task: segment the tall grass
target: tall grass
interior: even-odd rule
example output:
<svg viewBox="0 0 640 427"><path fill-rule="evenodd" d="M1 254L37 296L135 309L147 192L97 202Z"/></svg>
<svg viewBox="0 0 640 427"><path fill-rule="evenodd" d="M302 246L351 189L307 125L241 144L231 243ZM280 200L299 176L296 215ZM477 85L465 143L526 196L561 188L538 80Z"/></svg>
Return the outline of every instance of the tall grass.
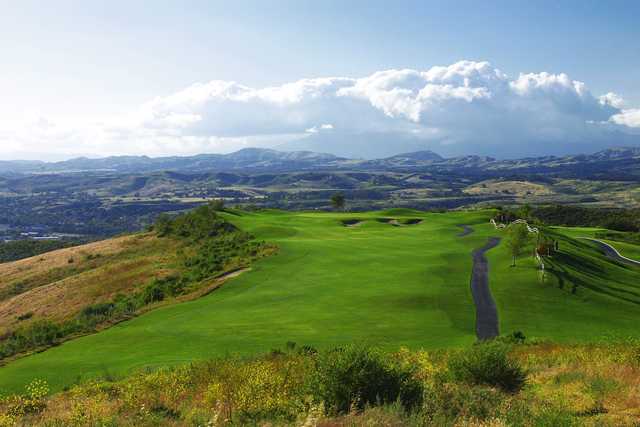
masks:
<svg viewBox="0 0 640 427"><path fill-rule="evenodd" d="M409 425L528 426L584 425L613 426L634 426L640 421L638 387L640 383L640 363L637 359L637 342L612 342L586 346L561 346L549 343L510 346L507 355L513 365L519 365L530 374L523 389L507 391L492 385L499 383L500 371L495 372L496 379L490 379L490 372L484 373L482 383L455 374L459 357L474 365L487 366L501 358L504 347L480 346L461 351L455 350L432 352L401 350L395 353L385 353L373 348L354 346L317 352L290 344L283 350L252 358L229 357L153 371L142 371L121 380L105 375L46 398L46 384L37 381L29 385L23 394L0 397L0 425L125 425L148 426L242 425L399 426Z"/></svg>

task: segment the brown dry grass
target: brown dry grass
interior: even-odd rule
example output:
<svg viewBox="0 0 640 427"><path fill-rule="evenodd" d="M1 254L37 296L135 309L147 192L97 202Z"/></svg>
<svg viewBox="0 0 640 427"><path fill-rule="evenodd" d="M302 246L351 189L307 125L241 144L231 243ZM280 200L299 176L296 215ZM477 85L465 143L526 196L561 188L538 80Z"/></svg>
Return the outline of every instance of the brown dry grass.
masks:
<svg viewBox="0 0 640 427"><path fill-rule="evenodd" d="M44 318L57 321L72 317L88 305L110 300L118 293L128 293L142 287L152 278L165 276L174 272L179 268L177 261L177 252L179 245L174 241L167 239L161 239L149 234L142 234L111 239L71 248L54 251L38 256L6 264L0 266L0 318L0 335L30 321L19 321L19 317L32 312L32 319L40 319ZM16 284L21 285L19 289L14 288Z"/></svg>
<svg viewBox="0 0 640 427"><path fill-rule="evenodd" d="M50 271L54 269L69 268L76 267L70 265L69 260L72 259L79 262L84 258L86 254L99 254L103 256L107 256L120 252L128 247L140 237L136 236L125 236L91 243L84 245L61 249L53 251L32 257L12 262L0 264L0 289L5 288L12 283L19 281L24 281L30 278Z"/></svg>

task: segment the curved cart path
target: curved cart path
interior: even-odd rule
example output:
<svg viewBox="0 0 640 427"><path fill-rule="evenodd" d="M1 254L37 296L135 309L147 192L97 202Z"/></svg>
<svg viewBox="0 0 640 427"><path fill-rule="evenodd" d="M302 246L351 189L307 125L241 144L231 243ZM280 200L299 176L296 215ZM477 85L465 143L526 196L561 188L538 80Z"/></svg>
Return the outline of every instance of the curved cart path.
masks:
<svg viewBox="0 0 640 427"><path fill-rule="evenodd" d="M494 237L489 237L486 243L483 247L476 249L472 253L473 264L470 284L472 294L476 308L476 335L479 340L485 340L497 337L499 334L499 328L497 308L491 294L488 281L488 262L485 256L487 251L497 246L500 242L500 238Z"/></svg>
<svg viewBox="0 0 640 427"><path fill-rule="evenodd" d="M457 227L461 227L463 230L462 232L457 235L457 237L463 237L472 233L475 231L473 228L467 225L462 224L458 224Z"/></svg>
<svg viewBox="0 0 640 427"><path fill-rule="evenodd" d="M598 244L608 258L624 263L632 265L640 266L640 261L635 260L624 256L619 253L619 251L609 244L603 241L594 238L586 237L578 237L581 239L589 240L594 242Z"/></svg>

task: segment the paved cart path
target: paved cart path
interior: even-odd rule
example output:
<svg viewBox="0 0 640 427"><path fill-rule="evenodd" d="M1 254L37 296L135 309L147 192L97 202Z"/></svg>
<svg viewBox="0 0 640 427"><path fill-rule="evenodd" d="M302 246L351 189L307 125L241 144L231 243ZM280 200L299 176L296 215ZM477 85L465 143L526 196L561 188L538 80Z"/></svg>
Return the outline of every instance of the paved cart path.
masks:
<svg viewBox="0 0 640 427"><path fill-rule="evenodd" d="M489 288L488 271L488 262L485 256L487 251L497 246L500 242L500 238L494 237L490 237L482 248L475 249L472 253L473 264L471 278L471 290L476 309L476 334L479 340L484 340L494 338L499 335L499 326L497 309Z"/></svg>

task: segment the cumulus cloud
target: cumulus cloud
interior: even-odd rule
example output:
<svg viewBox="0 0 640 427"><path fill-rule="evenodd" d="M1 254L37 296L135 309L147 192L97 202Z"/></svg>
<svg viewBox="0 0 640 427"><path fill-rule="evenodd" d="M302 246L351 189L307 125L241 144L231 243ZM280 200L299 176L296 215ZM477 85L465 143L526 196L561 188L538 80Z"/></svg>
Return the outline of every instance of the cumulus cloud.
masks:
<svg viewBox="0 0 640 427"><path fill-rule="evenodd" d="M338 77L305 79L275 87L253 88L234 82L216 81L195 84L168 96L158 97L142 105L132 113L98 123L63 128L43 119L19 129L0 130L3 151L10 142L25 152L31 149L66 150L74 149L99 154L185 154L206 151L228 151L248 146L275 146L290 140L325 137L329 151L331 138L347 135L385 135L384 142L379 138L370 138L377 144L385 144L388 152L403 151L399 141L408 139L424 141L425 146L437 150L510 156L585 151L613 143L611 135L640 127L640 110L627 108L622 98L615 93L594 96L584 84L562 73L523 73L516 77L508 76L487 62L461 61L448 66L437 66L423 71L410 69L381 71L361 78Z"/></svg>
<svg viewBox="0 0 640 427"><path fill-rule="evenodd" d="M640 128L640 109L626 109L628 110L623 110L619 113L612 116L611 119L612 122L620 125L624 125L628 127L636 128Z"/></svg>

